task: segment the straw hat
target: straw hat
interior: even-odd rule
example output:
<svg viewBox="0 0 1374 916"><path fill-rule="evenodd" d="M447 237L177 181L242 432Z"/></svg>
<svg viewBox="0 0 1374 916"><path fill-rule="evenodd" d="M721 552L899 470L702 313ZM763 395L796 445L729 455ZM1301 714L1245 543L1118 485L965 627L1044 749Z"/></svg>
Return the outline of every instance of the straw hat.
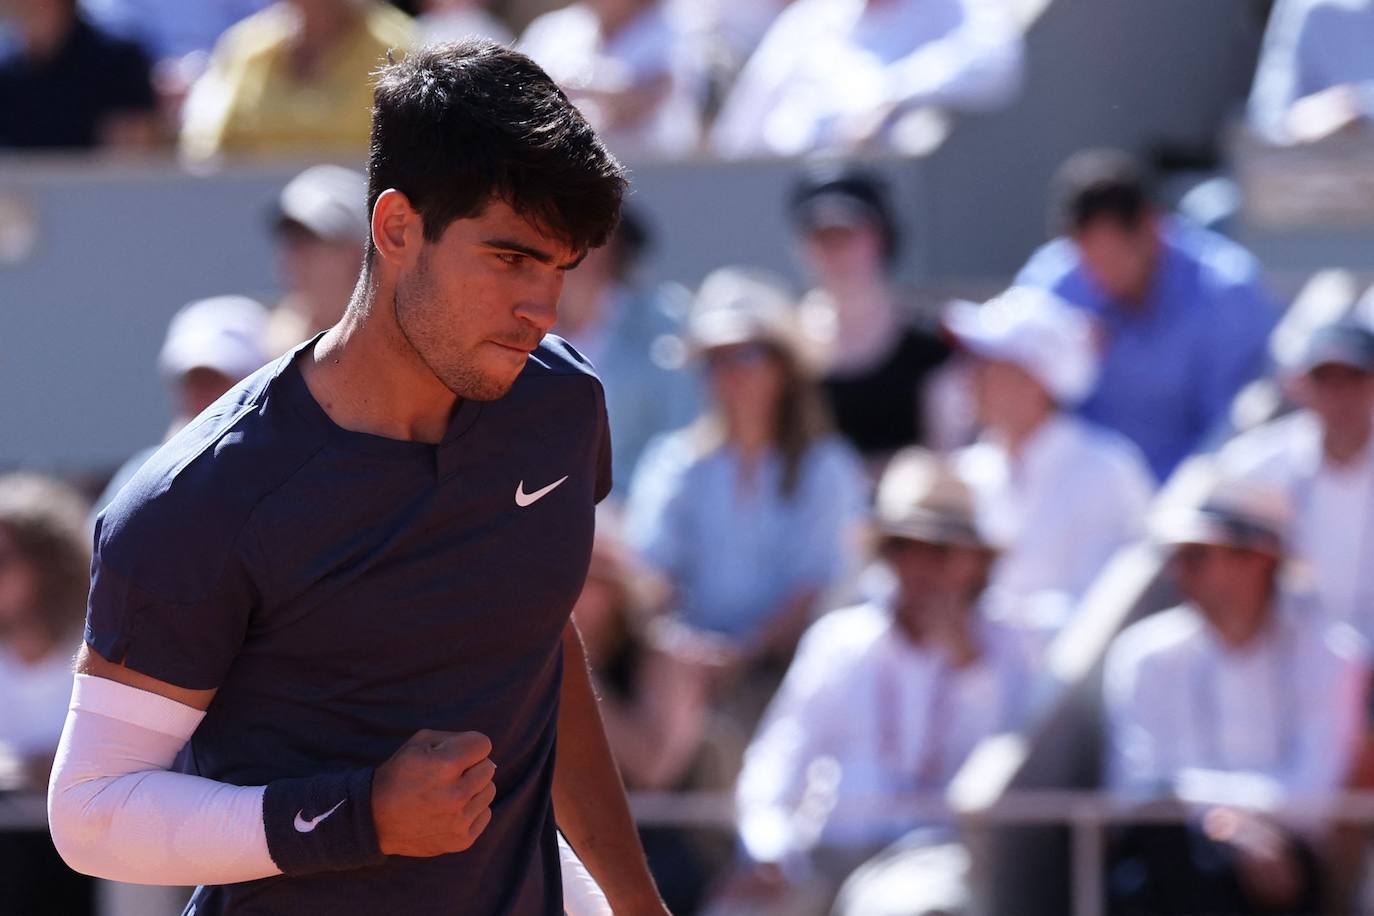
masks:
<svg viewBox="0 0 1374 916"><path fill-rule="evenodd" d="M879 536L991 550L997 549L980 526L973 491L955 473L946 461L925 449L909 448L893 457L879 483L874 510L874 524Z"/></svg>
<svg viewBox="0 0 1374 916"><path fill-rule="evenodd" d="M1202 544L1255 550L1282 557L1286 550L1286 543L1293 520L1293 507L1287 493L1274 482L1251 476L1228 475L1221 472L1211 458L1204 456L1188 461L1175 475L1161 495L1150 521L1150 532L1157 542L1169 547L1187 544Z"/></svg>

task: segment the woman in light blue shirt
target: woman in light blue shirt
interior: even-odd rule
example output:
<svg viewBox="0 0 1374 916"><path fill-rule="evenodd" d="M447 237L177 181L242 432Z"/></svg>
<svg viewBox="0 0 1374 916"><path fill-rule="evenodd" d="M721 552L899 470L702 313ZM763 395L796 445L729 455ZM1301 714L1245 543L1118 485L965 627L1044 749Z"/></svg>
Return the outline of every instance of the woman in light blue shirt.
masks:
<svg viewBox="0 0 1374 916"><path fill-rule="evenodd" d="M705 374L711 403L692 425L656 439L638 466L628 500L628 533L635 546L674 583L678 613L688 625L721 635L741 653L744 662L787 658L823 600L855 567L867 485L858 457L831 432L827 415L794 328L792 302L771 279L745 268L724 268L707 277L699 292L689 331Z"/></svg>

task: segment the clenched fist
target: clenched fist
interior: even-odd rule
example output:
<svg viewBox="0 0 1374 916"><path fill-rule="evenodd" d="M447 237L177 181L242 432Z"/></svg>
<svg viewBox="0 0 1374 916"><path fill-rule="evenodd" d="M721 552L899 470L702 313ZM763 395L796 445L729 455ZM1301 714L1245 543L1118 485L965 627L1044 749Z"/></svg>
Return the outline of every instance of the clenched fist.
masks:
<svg viewBox="0 0 1374 916"><path fill-rule="evenodd" d="M390 855L429 857L468 849L491 821L490 807L495 797L495 765L489 758L492 748L489 738L479 733L419 730L375 772L372 794L373 815L381 852Z"/></svg>

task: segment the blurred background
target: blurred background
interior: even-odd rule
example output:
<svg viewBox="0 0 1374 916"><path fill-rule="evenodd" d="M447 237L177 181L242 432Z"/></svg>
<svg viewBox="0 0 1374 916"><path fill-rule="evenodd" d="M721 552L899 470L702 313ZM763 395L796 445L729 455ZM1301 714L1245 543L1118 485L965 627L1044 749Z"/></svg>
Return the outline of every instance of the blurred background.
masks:
<svg viewBox="0 0 1374 916"><path fill-rule="evenodd" d="M95 514L154 448L243 377L339 319L356 280L368 226L363 173L373 70L416 45L480 34L528 52L572 97L633 175L626 217L614 239L568 276L556 329L594 362L604 382L613 431L615 490L601 509L590 577L574 613L589 647L607 726L655 874L674 913L878 916L1374 912L1368 868L1374 813L1368 640L1374 633L1374 368L1374 0L409 0L0 0L0 914L177 914L187 892L94 882L67 871L47 839L42 793L70 694Z"/></svg>

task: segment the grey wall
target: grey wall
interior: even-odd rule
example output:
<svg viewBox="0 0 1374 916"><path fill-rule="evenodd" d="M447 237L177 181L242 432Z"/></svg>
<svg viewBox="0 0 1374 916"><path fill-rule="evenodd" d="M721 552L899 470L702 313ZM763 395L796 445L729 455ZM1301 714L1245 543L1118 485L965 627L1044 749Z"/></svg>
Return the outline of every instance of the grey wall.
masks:
<svg viewBox="0 0 1374 916"><path fill-rule="evenodd" d="M271 294L275 283L263 216L277 189L300 164L234 169L207 178L188 174L169 164L57 163L0 159L0 467L29 464L68 470L107 466L160 436L167 413L166 397L152 368L166 321L177 307L192 298L228 292ZM903 275L920 283L1004 282L1044 235L1045 182L1062 157L1084 145L1110 143L1141 150L1164 144L1207 145L1224 114L1247 90L1259 31L1250 0L1056 0L1029 33L1029 80L1022 101L1006 112L960 119L948 141L926 159L876 163L890 177L909 236ZM786 163L695 164L638 166L633 200L648 213L660 236L653 273L691 283L721 263L753 263L796 274L780 202L796 168ZM29 257L6 263L7 217L16 201L35 212L38 243Z"/></svg>

